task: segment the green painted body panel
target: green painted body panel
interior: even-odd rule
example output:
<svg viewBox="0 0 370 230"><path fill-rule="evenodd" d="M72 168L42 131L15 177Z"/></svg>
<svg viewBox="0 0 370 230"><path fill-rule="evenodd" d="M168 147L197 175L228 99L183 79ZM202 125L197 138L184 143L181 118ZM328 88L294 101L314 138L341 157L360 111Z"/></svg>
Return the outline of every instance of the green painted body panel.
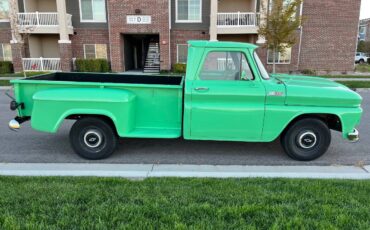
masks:
<svg viewBox="0 0 370 230"><path fill-rule="evenodd" d="M64 118L69 115L78 114L86 114L103 115L109 117L115 123L118 134L122 137L161 138L175 138L181 136L182 114L182 86L162 85L126 84L108 83L60 82L33 80L13 80L14 88L17 101L22 101L25 105L25 110L19 110L19 116L31 116L31 121L32 127L38 130L48 132L56 132Z"/></svg>
<svg viewBox="0 0 370 230"><path fill-rule="evenodd" d="M179 85L133 84L91 82L75 82L61 81L57 82L37 80L13 80L16 100L25 104L25 108L18 111L20 116L31 116L32 127L41 131L56 132L64 118L77 114L91 114L108 116L114 123L120 137L165 138L176 138L183 135L185 139L202 140L217 140L267 142L275 140L289 124L293 120L299 116L313 114L326 114L337 115L340 119L344 139L359 124L362 113L361 105L362 99L360 95L342 85L326 79L287 75L274 75L267 79L262 78L261 73L253 56L256 46L251 44L228 42L190 41L189 44L186 80ZM213 51L235 51L244 53L254 76L254 80L244 81L200 80L199 75L207 54ZM208 88L197 92L196 88Z"/></svg>

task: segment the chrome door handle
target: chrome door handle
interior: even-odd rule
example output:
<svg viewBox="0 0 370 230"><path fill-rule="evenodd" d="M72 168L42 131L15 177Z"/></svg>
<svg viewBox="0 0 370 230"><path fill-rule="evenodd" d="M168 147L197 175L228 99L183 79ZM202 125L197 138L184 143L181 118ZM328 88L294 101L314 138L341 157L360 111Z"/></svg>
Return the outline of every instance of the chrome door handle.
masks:
<svg viewBox="0 0 370 230"><path fill-rule="evenodd" d="M205 91L210 89L207 87L198 87L193 90L200 91Z"/></svg>

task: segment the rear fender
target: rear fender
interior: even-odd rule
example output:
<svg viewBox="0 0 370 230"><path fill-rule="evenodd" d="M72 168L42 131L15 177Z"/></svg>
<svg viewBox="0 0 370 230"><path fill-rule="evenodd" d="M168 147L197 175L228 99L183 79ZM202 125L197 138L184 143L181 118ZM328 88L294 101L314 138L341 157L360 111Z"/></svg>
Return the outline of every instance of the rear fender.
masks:
<svg viewBox="0 0 370 230"><path fill-rule="evenodd" d="M134 129L135 121L135 102L136 96L131 92L127 90L100 88L70 88L66 89L50 89L40 91L34 94L33 98L34 104L31 117L31 124L32 128L41 131L53 133L57 132L64 119L73 115L99 115L107 117L111 119L116 129L119 136L123 136L127 133Z"/></svg>

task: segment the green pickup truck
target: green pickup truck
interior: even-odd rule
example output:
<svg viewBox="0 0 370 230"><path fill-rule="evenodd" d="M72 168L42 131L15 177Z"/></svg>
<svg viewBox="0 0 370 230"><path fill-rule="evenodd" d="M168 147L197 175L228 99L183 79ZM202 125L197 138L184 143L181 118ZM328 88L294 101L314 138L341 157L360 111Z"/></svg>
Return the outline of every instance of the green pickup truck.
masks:
<svg viewBox="0 0 370 230"><path fill-rule="evenodd" d="M18 116L9 123L10 129L19 129L21 123L30 119L33 130L55 133L66 118L76 120L70 131L70 140L72 147L77 154L88 159L101 159L110 156L118 146L118 138L177 138L182 137L189 140L237 141L254 142L270 142L280 138L283 149L293 159L307 161L317 158L326 152L331 142L331 129L342 132L342 137L350 141L358 141L359 135L355 127L359 124L362 112L361 105L362 99L360 95L346 87L330 80L313 77L282 75L269 75L265 69L255 51L257 46L245 43L200 41L190 41L189 45L186 77L84 73L53 73L10 82L14 85L14 99L11 103L10 108L18 111Z"/></svg>

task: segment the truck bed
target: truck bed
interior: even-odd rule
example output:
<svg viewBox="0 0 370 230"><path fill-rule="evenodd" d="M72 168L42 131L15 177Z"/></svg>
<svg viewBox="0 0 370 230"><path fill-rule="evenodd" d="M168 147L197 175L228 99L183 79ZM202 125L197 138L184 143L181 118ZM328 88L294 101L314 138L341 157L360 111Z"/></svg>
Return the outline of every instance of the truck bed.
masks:
<svg viewBox="0 0 370 230"><path fill-rule="evenodd" d="M169 76L134 75L122 74L77 73L51 73L25 79L13 80L10 82L14 85L16 101L24 104L24 107L17 112L20 117L30 117L32 127L37 130L51 132L56 132L59 124L55 125L56 121L49 121L52 113L56 113L52 117L56 118L58 117L67 118L72 115L70 111L82 111L81 113L90 111L103 110L115 116L114 120L121 124L116 125L121 137L145 137L172 138L181 136L183 89L183 77ZM51 122L49 127L45 123L46 120Z"/></svg>
<svg viewBox="0 0 370 230"><path fill-rule="evenodd" d="M53 73L27 78L29 80L36 80L59 81L82 82L112 83L138 84L148 84L171 85L181 85L182 80L182 76L162 76L140 75L119 74L105 73L80 73L74 72L70 73L62 72Z"/></svg>

